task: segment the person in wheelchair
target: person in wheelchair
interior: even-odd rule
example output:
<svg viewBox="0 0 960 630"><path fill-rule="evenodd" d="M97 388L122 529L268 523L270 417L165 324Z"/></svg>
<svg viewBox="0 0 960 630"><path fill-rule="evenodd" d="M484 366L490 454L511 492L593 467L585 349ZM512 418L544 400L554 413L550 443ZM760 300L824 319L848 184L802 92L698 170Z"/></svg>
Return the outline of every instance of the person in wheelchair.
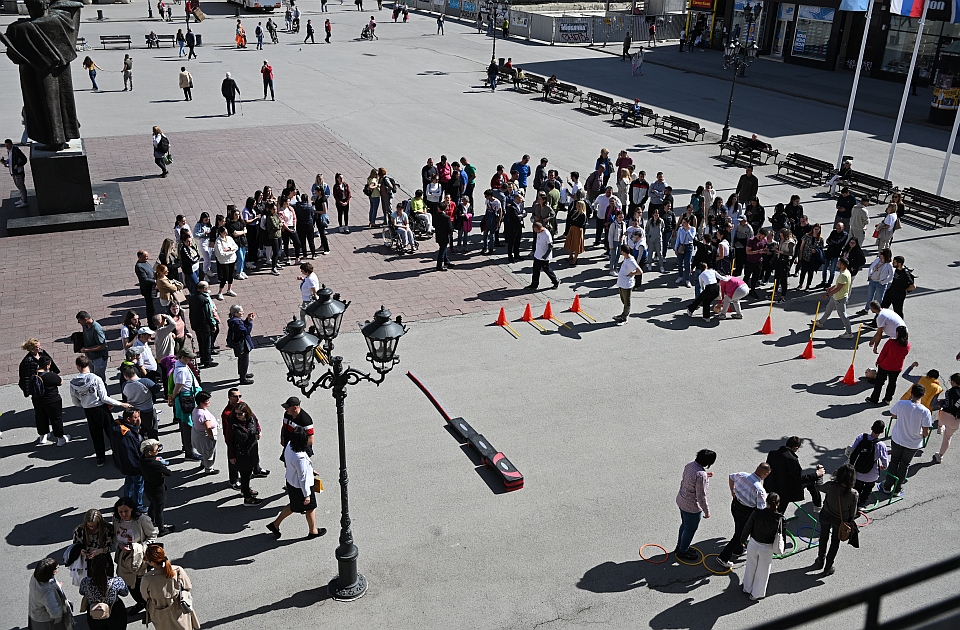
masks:
<svg viewBox="0 0 960 630"><path fill-rule="evenodd" d="M434 231L432 224L432 218L427 210L422 190L419 189L415 191L415 196L408 203L408 212L413 222L413 227L415 235L432 235Z"/></svg>
<svg viewBox="0 0 960 630"><path fill-rule="evenodd" d="M367 40L372 38L368 25L364 25L361 32L361 39Z"/></svg>
<svg viewBox="0 0 960 630"><path fill-rule="evenodd" d="M416 248L416 242L413 231L410 226L410 220L408 215L404 210L404 203L398 203L395 210L390 216L390 227L396 234L400 241L402 248L412 253Z"/></svg>

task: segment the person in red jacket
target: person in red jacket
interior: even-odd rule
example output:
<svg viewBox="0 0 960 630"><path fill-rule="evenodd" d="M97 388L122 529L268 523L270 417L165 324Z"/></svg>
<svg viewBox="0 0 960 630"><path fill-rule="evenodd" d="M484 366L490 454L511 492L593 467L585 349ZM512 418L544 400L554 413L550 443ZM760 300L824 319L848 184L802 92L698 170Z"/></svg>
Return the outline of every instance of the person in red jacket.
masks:
<svg viewBox="0 0 960 630"><path fill-rule="evenodd" d="M906 357L910 351L909 336L906 326L899 326L896 330L896 338L888 340L884 345L876 362L877 370L874 385L874 390L871 396L866 398L866 402L876 405L889 405L894 397L897 378L902 370ZM879 401L879 396L885 380L887 384L884 400Z"/></svg>
<svg viewBox="0 0 960 630"><path fill-rule="evenodd" d="M274 76L272 66L270 66L267 60L264 60L261 69L262 79L263 77L264 94L263 99L266 100L268 88L270 92L271 100L275 100L274 87L274 82L273 84Z"/></svg>

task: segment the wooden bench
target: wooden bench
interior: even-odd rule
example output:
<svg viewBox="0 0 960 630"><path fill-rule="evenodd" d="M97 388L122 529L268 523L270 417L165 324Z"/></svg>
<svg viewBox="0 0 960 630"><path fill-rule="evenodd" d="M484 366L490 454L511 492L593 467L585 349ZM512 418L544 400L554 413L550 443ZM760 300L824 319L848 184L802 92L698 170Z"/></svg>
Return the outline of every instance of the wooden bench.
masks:
<svg viewBox="0 0 960 630"><path fill-rule="evenodd" d="M892 182L882 178L873 176L857 171L851 170L842 182L856 195L878 203L885 203L894 190Z"/></svg>
<svg viewBox="0 0 960 630"><path fill-rule="evenodd" d="M599 114L609 113L614 105L613 98L592 92L588 92L580 96L580 105L581 109L585 109L591 111L595 111Z"/></svg>
<svg viewBox="0 0 960 630"><path fill-rule="evenodd" d="M512 83L514 79L514 75L511 70L507 70L502 67L499 67L497 75L497 81L498 85L503 85ZM486 87L489 87L489 79L486 74L482 84Z"/></svg>
<svg viewBox="0 0 960 630"><path fill-rule="evenodd" d="M626 128L629 122L635 126L638 125L649 126L651 121L655 121L661 117L648 107L640 106L637 112L634 112L634 103L624 102L615 103L611 111L612 115L611 122L614 123L619 122ZM643 122L645 117L646 123Z"/></svg>
<svg viewBox="0 0 960 630"><path fill-rule="evenodd" d="M783 169L788 174L806 183L813 184L819 184L824 182L827 176L833 172L834 168L833 164L801 154L795 153L790 153L787 157L777 163L778 176Z"/></svg>
<svg viewBox="0 0 960 630"><path fill-rule="evenodd" d="M558 82L552 89L549 94L545 94L545 100L558 103L565 102L573 103L578 98L582 95L582 91L578 90L575 86L566 83Z"/></svg>
<svg viewBox="0 0 960 630"><path fill-rule="evenodd" d="M132 48L132 38L128 35L109 35L105 36L100 36L100 40L105 50L108 45L114 45L118 44L122 45L124 44L128 46L128 49Z"/></svg>
<svg viewBox="0 0 960 630"><path fill-rule="evenodd" d="M175 46L175 35L157 35L157 48L162 43L169 43L171 48ZM145 41L148 48L152 47L150 42L149 35L145 35Z"/></svg>
<svg viewBox="0 0 960 630"><path fill-rule="evenodd" d="M960 216L960 201L955 201L914 188L906 188L902 194L903 202L906 210L902 220L925 227L931 226L935 228L951 224L954 217Z"/></svg>
<svg viewBox="0 0 960 630"><path fill-rule="evenodd" d="M744 136L734 135L725 142L720 142L720 155L723 155L724 150L728 151L731 157L731 165L735 164L740 157L746 157L750 165L760 159L760 150L753 144L752 139Z"/></svg>
<svg viewBox="0 0 960 630"><path fill-rule="evenodd" d="M519 88L528 93L543 93L546 81L547 80L537 75L524 73L524 77L519 81Z"/></svg>
<svg viewBox="0 0 960 630"><path fill-rule="evenodd" d="M661 134L675 134L678 140L690 140L690 135L692 132L694 141L698 135L704 137L706 130L697 123L692 121L674 116L663 116L654 124L655 134L658 128Z"/></svg>

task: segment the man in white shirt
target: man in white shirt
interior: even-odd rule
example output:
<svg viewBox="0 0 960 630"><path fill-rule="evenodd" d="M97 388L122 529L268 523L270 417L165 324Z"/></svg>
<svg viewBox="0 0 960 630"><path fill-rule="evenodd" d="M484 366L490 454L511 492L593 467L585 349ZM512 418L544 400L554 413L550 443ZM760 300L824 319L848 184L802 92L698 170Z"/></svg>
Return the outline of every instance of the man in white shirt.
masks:
<svg viewBox="0 0 960 630"><path fill-rule="evenodd" d="M694 301L686 310L686 314L692 317L694 312L698 306L702 305L702 311L703 319L710 320L712 315L711 310L712 303L719 295L719 285L716 272L713 269L709 269L705 263L699 263L697 267L699 274L698 281L701 287L701 291Z"/></svg>
<svg viewBox="0 0 960 630"><path fill-rule="evenodd" d="M556 275L550 268L550 261L552 257L552 237L540 222L534 222L533 227L535 238L535 242L533 268L533 275L531 283L526 289L536 291L538 288L541 271L545 272L553 283L552 289L556 289L559 285L559 280Z"/></svg>
<svg viewBox="0 0 960 630"><path fill-rule="evenodd" d="M900 325L906 327L906 323L896 312L889 308L883 309L878 301L875 300L870 302L870 310L875 315L877 331L874 336L869 342L869 346L873 348L875 354L879 354L880 350L880 342L884 335L892 339L896 339L897 335L896 330Z"/></svg>
<svg viewBox="0 0 960 630"><path fill-rule="evenodd" d="M140 327L137 332L137 338L132 345L133 348L142 348L137 364L145 370L145 377L155 383L160 383L162 377L158 363L149 344L150 339L154 335L154 331L146 327Z"/></svg>
<svg viewBox="0 0 960 630"><path fill-rule="evenodd" d="M918 450L922 448L924 439L929 435L932 424L931 412L921 402L926 390L924 386L918 383L912 386L909 400L899 400L891 409L891 416L894 421L891 436L892 447L890 464L887 470L888 474L883 484L879 489L887 494L894 493L898 496L902 494L901 486L907 481L905 478L911 461Z"/></svg>
<svg viewBox="0 0 960 630"><path fill-rule="evenodd" d="M613 188L608 185L602 195L598 196L593 205L595 213L595 221L596 233L594 246L600 246L604 240L606 218L611 211L615 217L615 212L622 209L619 198L613 195Z"/></svg>
<svg viewBox="0 0 960 630"><path fill-rule="evenodd" d="M618 274L617 285L621 301L623 304L623 310L621 314L613 317L618 326L625 324L630 313L632 292L637 283L636 276L640 276L642 282L642 269L632 254L631 246L623 243L620 247L620 252L623 258Z"/></svg>

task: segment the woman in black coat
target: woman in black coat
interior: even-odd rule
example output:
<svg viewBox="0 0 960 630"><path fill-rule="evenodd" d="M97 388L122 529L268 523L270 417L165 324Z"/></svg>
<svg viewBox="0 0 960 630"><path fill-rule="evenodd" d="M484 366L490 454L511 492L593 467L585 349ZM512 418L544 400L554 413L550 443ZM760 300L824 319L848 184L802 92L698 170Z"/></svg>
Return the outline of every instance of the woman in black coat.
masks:
<svg viewBox="0 0 960 630"><path fill-rule="evenodd" d="M832 480L820 486L820 490L825 494L823 506L819 514L820 532L817 559L814 566L822 569L826 575L831 575L835 572L834 563L840 544L839 529L842 523L853 523L858 515L858 507L859 493L853 489L856 481L856 471L850 463L842 465L835 473ZM857 547L855 529L851 534L850 540Z"/></svg>
<svg viewBox="0 0 960 630"><path fill-rule="evenodd" d="M258 443L261 432L259 423L250 406L244 402L239 402L230 416L230 431L227 445L229 462L237 468L245 506L257 506L263 501L257 497L257 492L251 489L250 482L253 472L259 468L259 461Z"/></svg>

